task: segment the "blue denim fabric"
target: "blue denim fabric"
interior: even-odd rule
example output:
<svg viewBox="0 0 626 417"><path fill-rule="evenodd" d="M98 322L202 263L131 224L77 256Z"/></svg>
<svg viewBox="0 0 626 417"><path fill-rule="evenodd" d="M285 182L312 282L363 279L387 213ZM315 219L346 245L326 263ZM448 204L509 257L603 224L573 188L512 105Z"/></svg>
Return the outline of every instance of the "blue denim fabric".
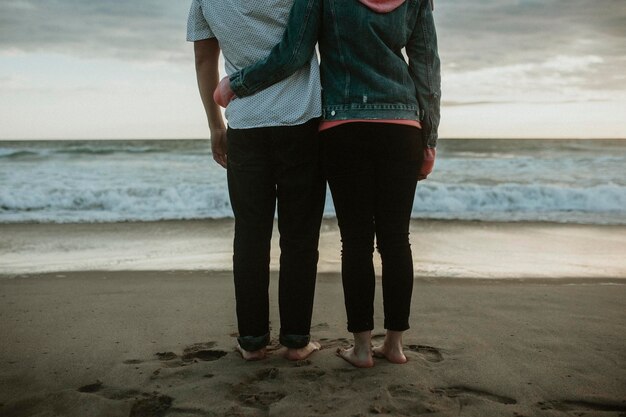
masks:
<svg viewBox="0 0 626 417"><path fill-rule="evenodd" d="M282 345L289 348L296 349L302 348L308 345L311 339L310 335L291 335L281 334L279 340Z"/></svg>
<svg viewBox="0 0 626 417"><path fill-rule="evenodd" d="M240 97L251 95L288 76L307 63L319 41L323 95L323 119L328 120L367 119L404 119L421 121L426 145L431 148L436 146L440 116L440 64L434 20L429 0L407 0L403 5L389 13L377 13L355 0L295 0L283 39L266 58L230 76L231 88ZM408 66L402 53L404 49L408 57Z"/></svg>
<svg viewBox="0 0 626 417"><path fill-rule="evenodd" d="M238 337L238 342L242 349L251 352L257 351L264 348L268 345L270 341L270 337L269 332L261 336L242 336Z"/></svg>

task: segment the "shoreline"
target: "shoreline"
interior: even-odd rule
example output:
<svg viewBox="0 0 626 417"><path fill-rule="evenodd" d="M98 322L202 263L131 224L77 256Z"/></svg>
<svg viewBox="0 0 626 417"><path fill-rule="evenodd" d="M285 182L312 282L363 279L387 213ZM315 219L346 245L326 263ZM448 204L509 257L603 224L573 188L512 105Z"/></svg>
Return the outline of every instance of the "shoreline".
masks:
<svg viewBox="0 0 626 417"><path fill-rule="evenodd" d="M554 277L546 278L540 277L512 278L457 277L433 276L414 276L415 285L522 285L551 286L626 286L626 277ZM138 278L143 279L151 276L163 274L170 276L185 275L200 279L207 275L216 275L232 277L232 270L227 269L221 270L200 270L196 269L182 270L171 269L155 270L145 269L141 270L83 270L53 271L37 273L0 273L0 281L9 280L17 280L44 279L48 280L63 279L90 278L97 276L105 278L123 276L128 279ZM341 281L340 272L317 272L317 282L330 282L336 280ZM381 275L377 273L375 278L378 285L381 281ZM272 270L271 275L278 272Z"/></svg>
<svg viewBox="0 0 626 417"><path fill-rule="evenodd" d="M217 217L213 218L166 219L156 220L137 220L74 222L47 222L31 221L9 222L0 222L0 228L6 227L35 226L102 226L111 225L140 224L147 225L189 223L230 223L234 222L234 217ZM411 218L411 223L434 223L467 225L490 224L533 225L558 226L574 226L608 228L615 227L622 227L626 228L626 223L593 223L564 221L562 222L550 220L501 220L493 219L489 220L477 219L458 219L436 218ZM326 223L336 223L336 216L332 215L328 216L324 215L322 225Z"/></svg>
<svg viewBox="0 0 626 417"><path fill-rule="evenodd" d="M415 277L431 278L479 279L520 278L580 278L607 279L626 278L626 263L622 260L626 249L626 226L501 222L412 220L410 228ZM210 220L108 223L45 224L0 224L3 239L0 243L0 275L18 275L49 272L127 270L166 271L170 270L227 271L232 270L232 240L234 223L232 219ZM341 267L341 242L336 219L325 219L321 225L318 273L337 273ZM278 229L274 228L270 267L274 272L279 266ZM376 273L381 274L380 257L374 253Z"/></svg>

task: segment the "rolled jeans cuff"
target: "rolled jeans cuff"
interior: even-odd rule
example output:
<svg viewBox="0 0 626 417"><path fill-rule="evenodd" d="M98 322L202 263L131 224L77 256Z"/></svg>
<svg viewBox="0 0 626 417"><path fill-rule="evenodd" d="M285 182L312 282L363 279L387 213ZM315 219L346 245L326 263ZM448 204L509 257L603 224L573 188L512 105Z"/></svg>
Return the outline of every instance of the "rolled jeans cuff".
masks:
<svg viewBox="0 0 626 417"><path fill-rule="evenodd" d="M308 345L311 339L309 335L285 335L281 334L279 340L281 345L285 346L285 347L293 349L297 349L302 348Z"/></svg>
<svg viewBox="0 0 626 417"><path fill-rule="evenodd" d="M261 336L241 336L237 338L239 344L242 349L252 352L257 351L264 348L268 345L270 341L270 337L269 332Z"/></svg>
<svg viewBox="0 0 626 417"><path fill-rule="evenodd" d="M408 321L403 321L393 322L385 320L384 327L386 330L395 331L405 331L410 329L410 325L409 325Z"/></svg>

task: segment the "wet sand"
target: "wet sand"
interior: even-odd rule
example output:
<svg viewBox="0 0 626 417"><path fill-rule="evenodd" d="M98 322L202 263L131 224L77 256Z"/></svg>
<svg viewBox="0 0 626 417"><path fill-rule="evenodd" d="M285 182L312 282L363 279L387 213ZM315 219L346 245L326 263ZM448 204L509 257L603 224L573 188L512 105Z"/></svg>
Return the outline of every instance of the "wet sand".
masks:
<svg viewBox="0 0 626 417"><path fill-rule="evenodd" d="M416 277L501 278L600 277L605 278L626 277L626 226L579 225L547 223L502 223L412 220L411 235ZM199 221L172 221L137 223L89 224L0 224L0 273L11 274L36 273L55 271L116 270L199 270L222 271L231 269L233 220L203 220ZM321 227L319 272L338 272L340 268L340 237L335 219L326 219ZM272 245L271 270L278 270L278 233L275 229Z"/></svg>

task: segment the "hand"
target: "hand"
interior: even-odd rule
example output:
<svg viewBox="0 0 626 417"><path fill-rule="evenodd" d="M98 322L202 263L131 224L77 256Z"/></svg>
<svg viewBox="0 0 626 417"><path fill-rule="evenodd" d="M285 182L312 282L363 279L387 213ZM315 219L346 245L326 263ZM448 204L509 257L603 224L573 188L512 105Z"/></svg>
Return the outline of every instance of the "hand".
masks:
<svg viewBox="0 0 626 417"><path fill-rule="evenodd" d="M226 129L215 129L211 131L211 147L213 158L218 164L227 169L227 144Z"/></svg>
<svg viewBox="0 0 626 417"><path fill-rule="evenodd" d="M425 148L423 152L423 161L420 170L418 174L418 181L426 179L429 174L433 172L436 154L436 148Z"/></svg>
<svg viewBox="0 0 626 417"><path fill-rule="evenodd" d="M230 81L228 77L224 77L219 83L213 94L213 98L216 104L222 107L226 108L231 101L236 97L230 86Z"/></svg>

